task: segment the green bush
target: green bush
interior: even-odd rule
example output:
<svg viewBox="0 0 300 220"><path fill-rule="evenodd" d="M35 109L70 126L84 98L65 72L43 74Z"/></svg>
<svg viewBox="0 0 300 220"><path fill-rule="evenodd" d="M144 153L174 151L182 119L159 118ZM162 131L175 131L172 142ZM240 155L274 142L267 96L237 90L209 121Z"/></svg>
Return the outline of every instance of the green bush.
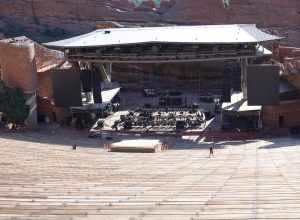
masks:
<svg viewBox="0 0 300 220"><path fill-rule="evenodd" d="M28 116L29 112L29 108L26 104L26 100L24 94L22 90L18 88L11 88L7 87L3 81L0 81L0 112L3 112L6 116L9 122L13 123L14 124L24 124L25 121Z"/></svg>

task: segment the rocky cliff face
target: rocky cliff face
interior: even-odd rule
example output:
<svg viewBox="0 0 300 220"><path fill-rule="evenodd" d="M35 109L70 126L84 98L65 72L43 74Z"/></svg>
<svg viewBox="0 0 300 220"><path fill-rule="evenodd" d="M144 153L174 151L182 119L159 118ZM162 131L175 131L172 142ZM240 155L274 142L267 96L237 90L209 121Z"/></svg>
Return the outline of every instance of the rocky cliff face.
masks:
<svg viewBox="0 0 300 220"><path fill-rule="evenodd" d="M260 27L265 28L278 34L289 37L289 44L296 46L300 45L300 0L230 0L230 7L224 7L223 0L50 0L0 0L0 31L7 35L15 35L25 33L31 37L44 40L57 38L61 38L68 35L73 35L89 31L95 28L95 24L100 21L105 21L109 20L114 21L133 24L141 23L151 25L170 23L177 24L213 24L236 23L256 23Z"/></svg>

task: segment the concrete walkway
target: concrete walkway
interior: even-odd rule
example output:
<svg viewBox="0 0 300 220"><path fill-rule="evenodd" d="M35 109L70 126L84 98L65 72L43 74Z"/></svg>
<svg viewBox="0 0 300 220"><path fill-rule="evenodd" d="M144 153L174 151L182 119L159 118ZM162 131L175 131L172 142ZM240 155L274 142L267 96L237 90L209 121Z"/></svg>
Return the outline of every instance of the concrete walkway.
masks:
<svg viewBox="0 0 300 220"><path fill-rule="evenodd" d="M101 143L98 147L80 147L75 151L71 150L70 145L63 142L45 143L46 138L60 139L62 136L39 137L42 143L35 142L21 135L0 135L0 219L38 219L42 220L53 219L90 219L109 220L113 219L122 220L204 220L216 219L220 220L231 219L300 219L300 140L287 138L264 141L235 142L218 144L214 158L208 158L208 145L178 140L175 148L168 151L154 154L140 154L110 153L103 150Z"/></svg>

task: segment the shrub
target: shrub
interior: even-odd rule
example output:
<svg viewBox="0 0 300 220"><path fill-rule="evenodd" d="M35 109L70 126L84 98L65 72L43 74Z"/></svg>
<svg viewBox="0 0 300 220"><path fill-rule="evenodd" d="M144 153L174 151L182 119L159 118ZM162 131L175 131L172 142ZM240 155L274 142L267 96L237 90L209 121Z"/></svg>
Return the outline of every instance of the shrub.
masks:
<svg viewBox="0 0 300 220"><path fill-rule="evenodd" d="M11 88L7 87L3 81L0 81L0 112L3 112L6 116L9 122L13 123L14 124L24 124L25 121L28 116L29 112L29 108L26 104L26 100L24 94L22 90L18 88Z"/></svg>

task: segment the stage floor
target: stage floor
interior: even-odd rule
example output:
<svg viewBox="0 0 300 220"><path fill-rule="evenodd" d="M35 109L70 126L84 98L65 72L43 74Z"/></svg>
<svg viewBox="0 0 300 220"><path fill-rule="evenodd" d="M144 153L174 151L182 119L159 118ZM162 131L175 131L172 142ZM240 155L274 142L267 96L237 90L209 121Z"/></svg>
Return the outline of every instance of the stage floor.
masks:
<svg viewBox="0 0 300 220"><path fill-rule="evenodd" d="M114 142L109 145L108 150L112 152L126 152L145 153L153 153L158 152L163 150L163 143L158 139L133 139L129 140L122 140L118 142Z"/></svg>

